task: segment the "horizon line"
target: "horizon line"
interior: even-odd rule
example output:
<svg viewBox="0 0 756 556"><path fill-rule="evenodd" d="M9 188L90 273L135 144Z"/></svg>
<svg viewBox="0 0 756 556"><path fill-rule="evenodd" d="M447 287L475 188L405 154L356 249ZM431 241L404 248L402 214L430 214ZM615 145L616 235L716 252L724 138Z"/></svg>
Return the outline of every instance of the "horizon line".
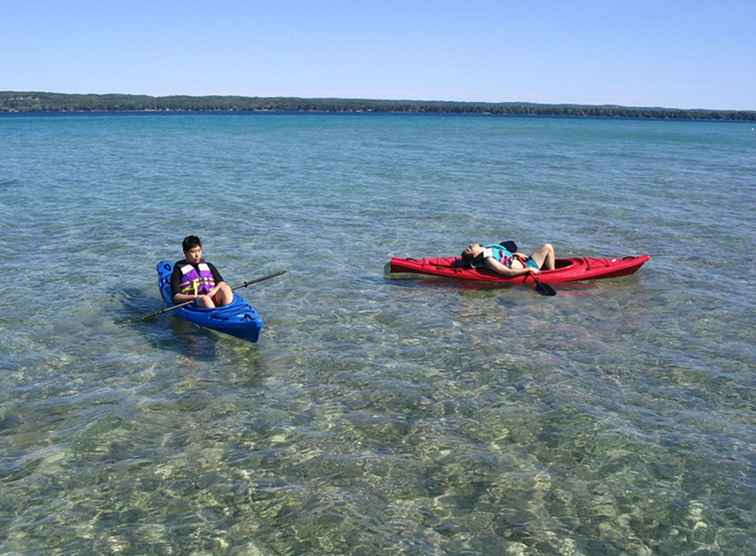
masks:
<svg viewBox="0 0 756 556"><path fill-rule="evenodd" d="M436 100L403 98L385 98L318 96L309 97L301 96L285 96L281 95L271 96L228 94L204 94L200 95L176 93L167 95L157 95L142 93L119 93L115 92L101 93L76 93L52 91L40 91L0 90L0 94L34 94L84 96L120 96L145 97L159 99L178 97L203 99L207 98L230 97L242 99L284 99L307 100L361 101L378 102L404 102L440 104L449 103L479 105L522 105L568 107L591 107L648 110L738 112L756 112L756 108L752 109L708 108L688 108L657 106L626 105L609 103L593 104L570 102L501 101L447 100Z"/></svg>

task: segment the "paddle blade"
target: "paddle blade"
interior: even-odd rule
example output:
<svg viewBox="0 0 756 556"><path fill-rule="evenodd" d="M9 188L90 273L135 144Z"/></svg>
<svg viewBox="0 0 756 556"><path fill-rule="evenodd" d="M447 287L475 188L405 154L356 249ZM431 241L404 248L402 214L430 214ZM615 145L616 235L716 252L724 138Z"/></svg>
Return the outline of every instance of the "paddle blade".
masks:
<svg viewBox="0 0 756 556"><path fill-rule="evenodd" d="M535 290L540 294L546 296L553 296L557 295L556 290L551 286L542 282L535 280Z"/></svg>

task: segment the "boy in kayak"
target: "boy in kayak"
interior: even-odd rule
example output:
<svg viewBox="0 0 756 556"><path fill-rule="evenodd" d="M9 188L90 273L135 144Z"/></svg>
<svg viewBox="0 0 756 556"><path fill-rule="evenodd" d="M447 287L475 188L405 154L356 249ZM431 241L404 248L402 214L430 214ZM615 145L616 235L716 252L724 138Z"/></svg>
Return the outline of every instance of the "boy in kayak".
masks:
<svg viewBox="0 0 756 556"><path fill-rule="evenodd" d="M513 277L526 274L535 274L543 270L553 270L555 266L555 251L552 245L547 243L538 248L529 257L519 252L511 252L501 244L486 245L484 246L478 243L472 243L461 254L462 265L478 268L486 268L507 277Z"/></svg>
<svg viewBox="0 0 756 556"><path fill-rule="evenodd" d="M171 285L174 303L179 303L194 300L197 306L205 308L213 308L229 304L233 301L233 293L231 287L223 281L222 277L214 265L202 259L202 245L199 237L192 235L183 238L182 246L185 258L174 264L171 280Z"/></svg>

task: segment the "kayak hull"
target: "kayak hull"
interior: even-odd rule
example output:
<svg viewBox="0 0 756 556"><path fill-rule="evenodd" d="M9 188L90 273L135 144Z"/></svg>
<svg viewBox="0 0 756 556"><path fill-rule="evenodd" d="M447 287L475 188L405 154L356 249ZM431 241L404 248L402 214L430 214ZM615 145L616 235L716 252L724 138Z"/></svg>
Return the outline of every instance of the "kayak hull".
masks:
<svg viewBox="0 0 756 556"><path fill-rule="evenodd" d="M192 304L172 311L175 315L200 326L208 328L234 336L252 342L257 342L263 327L263 321L253 306L241 296L235 293L231 304L213 309L198 308ZM158 275L158 284L162 298L167 307L173 305L170 280L173 268L172 262L162 261L156 267Z"/></svg>
<svg viewBox="0 0 756 556"><path fill-rule="evenodd" d="M440 277L493 284L532 285L532 279L527 275L506 278L487 269L466 268L459 265L461 257L415 258L392 258L386 266L386 272L389 278ZM549 284L557 284L577 281L612 278L632 274L642 267L651 257L647 255L641 255L618 258L608 258L586 257L556 259L556 269L537 273L539 282Z"/></svg>

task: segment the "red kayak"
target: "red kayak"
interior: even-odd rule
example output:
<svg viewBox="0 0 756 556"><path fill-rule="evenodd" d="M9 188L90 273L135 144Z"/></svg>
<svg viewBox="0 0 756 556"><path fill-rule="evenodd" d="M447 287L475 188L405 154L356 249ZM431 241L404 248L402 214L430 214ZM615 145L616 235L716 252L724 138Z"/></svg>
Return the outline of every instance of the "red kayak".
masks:
<svg viewBox="0 0 756 556"><path fill-rule="evenodd" d="M499 275L487 269L468 268L460 266L460 257L420 258L393 258L386 266L386 273L395 278L412 277L428 277L432 276L491 283L512 284L517 285L533 281L525 275L510 278ZM585 257L556 259L556 269L537 273L538 280L543 283L554 284L577 281L610 278L632 274L652 257L646 255L618 258L603 258Z"/></svg>

